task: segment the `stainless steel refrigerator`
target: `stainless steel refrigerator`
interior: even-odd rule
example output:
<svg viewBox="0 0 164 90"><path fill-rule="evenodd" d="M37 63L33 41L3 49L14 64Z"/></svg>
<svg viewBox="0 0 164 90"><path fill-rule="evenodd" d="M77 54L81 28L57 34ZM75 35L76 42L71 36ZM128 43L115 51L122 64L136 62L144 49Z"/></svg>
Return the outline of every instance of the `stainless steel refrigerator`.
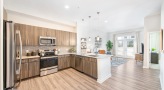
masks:
<svg viewBox="0 0 164 90"><path fill-rule="evenodd" d="M4 70L3 74L4 80L4 90L12 90L19 84L21 80L17 80L17 76L22 76L20 75L21 73L21 69L22 53L22 46L21 35L19 30L14 30L14 23L11 21L5 21L4 19L3 26L3 32L4 30L3 36L4 34L3 39L3 55L4 53L3 60ZM16 61L16 56L18 51L19 53L19 58L17 62ZM19 43L19 46L17 46L17 43Z"/></svg>

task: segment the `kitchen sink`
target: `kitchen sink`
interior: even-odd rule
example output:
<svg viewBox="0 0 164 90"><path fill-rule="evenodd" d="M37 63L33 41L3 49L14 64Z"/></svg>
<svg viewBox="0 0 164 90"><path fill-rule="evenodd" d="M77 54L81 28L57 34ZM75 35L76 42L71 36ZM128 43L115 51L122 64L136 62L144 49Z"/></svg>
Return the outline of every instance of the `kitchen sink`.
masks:
<svg viewBox="0 0 164 90"><path fill-rule="evenodd" d="M93 57L98 57L98 55L87 55Z"/></svg>

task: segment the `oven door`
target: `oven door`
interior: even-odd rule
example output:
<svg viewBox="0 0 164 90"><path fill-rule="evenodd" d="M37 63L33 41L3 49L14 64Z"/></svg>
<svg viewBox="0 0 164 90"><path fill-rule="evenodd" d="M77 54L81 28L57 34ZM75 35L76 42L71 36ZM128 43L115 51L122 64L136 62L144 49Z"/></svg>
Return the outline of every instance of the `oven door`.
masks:
<svg viewBox="0 0 164 90"><path fill-rule="evenodd" d="M49 58L41 58L40 63L40 69L51 67L59 65L58 64L58 58L56 57L51 57Z"/></svg>

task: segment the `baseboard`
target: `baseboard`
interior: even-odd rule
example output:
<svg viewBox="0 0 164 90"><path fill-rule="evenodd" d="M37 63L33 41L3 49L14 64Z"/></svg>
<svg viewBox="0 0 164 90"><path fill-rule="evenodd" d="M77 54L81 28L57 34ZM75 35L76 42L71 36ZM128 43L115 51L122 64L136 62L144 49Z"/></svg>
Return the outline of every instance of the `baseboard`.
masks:
<svg viewBox="0 0 164 90"><path fill-rule="evenodd" d="M113 75L109 74L109 75L101 79L98 78L97 81L98 83L102 83Z"/></svg>

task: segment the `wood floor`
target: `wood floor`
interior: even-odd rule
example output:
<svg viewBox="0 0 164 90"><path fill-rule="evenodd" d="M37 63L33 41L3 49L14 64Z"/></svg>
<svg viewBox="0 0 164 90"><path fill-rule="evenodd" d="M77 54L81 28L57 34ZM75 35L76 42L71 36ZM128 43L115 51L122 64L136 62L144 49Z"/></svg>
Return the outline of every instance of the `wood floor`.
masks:
<svg viewBox="0 0 164 90"><path fill-rule="evenodd" d="M22 82L18 90L160 90L159 71L160 70L150 69L144 69L143 70L142 65L139 61L138 65L134 60L130 60L125 64L121 65L117 67L112 67L112 77L107 80L103 83L101 84L97 83L94 79L88 76L73 69L68 69L49 75L41 77L38 77L27 80L22 81Z"/></svg>

